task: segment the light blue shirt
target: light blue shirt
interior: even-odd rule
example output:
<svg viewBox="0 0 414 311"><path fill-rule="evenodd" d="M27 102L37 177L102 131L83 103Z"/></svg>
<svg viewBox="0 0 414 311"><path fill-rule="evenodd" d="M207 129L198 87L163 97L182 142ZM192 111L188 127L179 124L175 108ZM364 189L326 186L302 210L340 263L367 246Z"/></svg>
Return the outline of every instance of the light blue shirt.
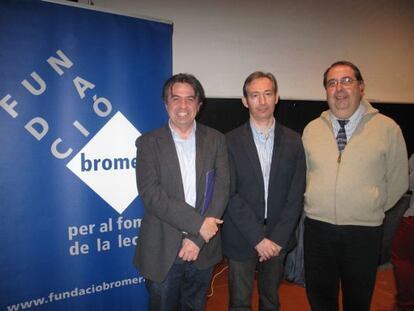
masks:
<svg viewBox="0 0 414 311"><path fill-rule="evenodd" d="M191 132L188 138L186 139L181 138L179 134L175 132L171 125L171 121L169 121L169 126L171 131L179 161L180 168L185 198L185 202L195 208L196 202L196 146L195 135L196 127L196 123L195 121Z"/></svg>
<svg viewBox="0 0 414 311"><path fill-rule="evenodd" d="M350 121L344 126L346 135L348 141L350 140L354 132L361 120L365 112L365 108L364 106L360 104L356 111L354 112L352 116L348 119ZM336 137L340 128L340 126L338 121L336 121L339 119L330 112L330 118L335 136Z"/></svg>
<svg viewBox="0 0 414 311"><path fill-rule="evenodd" d="M252 121L250 121L250 127L251 125L254 140L258 154L261 167L264 184L265 202L265 210L264 219L267 219L267 203L269 183L269 178L271 166L273 150L274 140L275 119L273 119L273 123L268 132L267 135L261 131L256 127Z"/></svg>

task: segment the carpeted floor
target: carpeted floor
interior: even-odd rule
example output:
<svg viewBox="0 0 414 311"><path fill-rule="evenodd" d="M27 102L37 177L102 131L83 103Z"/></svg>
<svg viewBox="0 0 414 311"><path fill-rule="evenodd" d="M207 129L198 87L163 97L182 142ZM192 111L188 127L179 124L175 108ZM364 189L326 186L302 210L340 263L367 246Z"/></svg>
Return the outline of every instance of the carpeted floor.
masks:
<svg viewBox="0 0 414 311"><path fill-rule="evenodd" d="M395 288L395 281L391 265L388 264L379 268L377 275L376 285L371 306L371 311L393 311ZM228 300L227 271L227 266L223 263L215 268L216 277L213 282L212 291L210 291L210 297L208 298L206 310L209 311L222 311L227 310ZM310 310L306 297L305 288L285 282L281 286L279 292L281 301L282 311L303 311ZM255 284L253 296L253 310L258 310L257 293L257 289ZM223 273L216 274L221 271Z"/></svg>

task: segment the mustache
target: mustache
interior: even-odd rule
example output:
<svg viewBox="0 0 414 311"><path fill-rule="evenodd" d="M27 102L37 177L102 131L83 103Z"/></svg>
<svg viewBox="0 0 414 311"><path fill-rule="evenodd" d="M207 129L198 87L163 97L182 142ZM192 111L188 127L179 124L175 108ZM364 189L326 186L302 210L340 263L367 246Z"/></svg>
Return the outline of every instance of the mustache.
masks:
<svg viewBox="0 0 414 311"><path fill-rule="evenodd" d="M340 91L336 91L334 94L335 97L339 96L343 96L346 97L348 95L347 92L346 92L342 90L338 90Z"/></svg>

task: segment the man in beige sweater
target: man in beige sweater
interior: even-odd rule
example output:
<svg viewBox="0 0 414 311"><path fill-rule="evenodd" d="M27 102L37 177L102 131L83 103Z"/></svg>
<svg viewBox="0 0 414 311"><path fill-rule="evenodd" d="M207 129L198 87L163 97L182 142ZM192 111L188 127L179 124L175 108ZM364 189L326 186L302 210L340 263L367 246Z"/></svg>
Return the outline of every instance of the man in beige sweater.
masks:
<svg viewBox="0 0 414 311"><path fill-rule="evenodd" d="M369 310L374 286L381 243L384 212L392 207L408 188L407 151L402 133L398 125L391 119L381 114L363 98L365 85L359 69L351 62L341 61L333 64L325 71L323 81L326 92L329 109L307 125L304 131L303 136L307 167L307 183L305 195L305 210L306 214L304 239L306 291L312 310L338 310L338 295L340 286L343 294L343 311Z"/></svg>

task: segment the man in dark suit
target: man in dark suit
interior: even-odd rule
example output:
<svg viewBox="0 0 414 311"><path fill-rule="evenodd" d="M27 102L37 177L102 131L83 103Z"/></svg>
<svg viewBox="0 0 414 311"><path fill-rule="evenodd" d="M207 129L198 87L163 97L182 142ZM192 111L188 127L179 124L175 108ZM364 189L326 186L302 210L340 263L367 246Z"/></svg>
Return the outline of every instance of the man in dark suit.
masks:
<svg viewBox="0 0 414 311"><path fill-rule="evenodd" d="M146 283L149 293L149 310L203 310L213 267L221 258L221 241L218 235L218 227L222 222L221 218L228 200L229 182L228 159L224 135L212 129L195 122L196 115L205 99L204 91L200 83L194 76L187 74L177 74L165 82L163 90L163 97L170 121L163 127L143 135L137 139L137 160L136 171L138 191L145 209L134 262L146 279Z"/></svg>
<svg viewBox="0 0 414 311"><path fill-rule="evenodd" d="M255 72L247 77L244 84L242 102L249 110L251 120L226 135L229 154L231 184L230 189L230 200L225 214L222 235L224 254L228 257L229 267L229 282L230 310L251 310L251 298L253 282L256 268L258 272L259 306L260 310L279 310L278 288L283 276L283 263L286 253L294 244L294 231L303 207L303 197L305 186L305 159L301 138L298 134L276 122L274 112L278 99L278 91L276 79L271 73Z"/></svg>

